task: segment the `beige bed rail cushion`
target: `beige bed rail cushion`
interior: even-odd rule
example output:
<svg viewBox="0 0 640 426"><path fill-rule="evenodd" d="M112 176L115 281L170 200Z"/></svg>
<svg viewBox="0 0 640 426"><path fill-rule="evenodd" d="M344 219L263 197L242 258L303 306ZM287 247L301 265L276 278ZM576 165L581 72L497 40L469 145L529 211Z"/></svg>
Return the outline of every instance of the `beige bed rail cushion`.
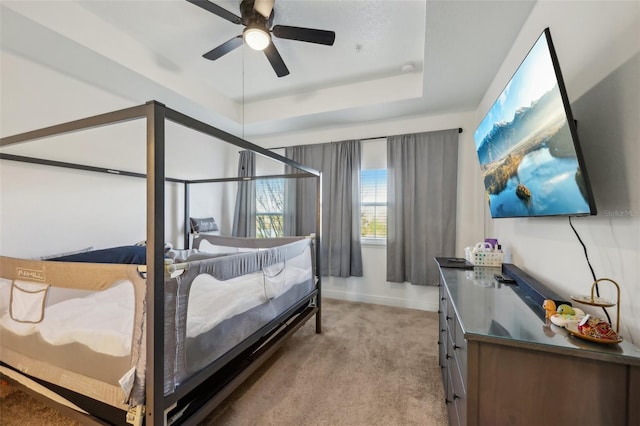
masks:
<svg viewBox="0 0 640 426"><path fill-rule="evenodd" d="M134 282L144 281L137 272L137 265L125 264L106 264L31 260L0 256L0 277L12 280L18 280L46 284L56 287L73 288L91 290L104 290L110 287L114 282L124 279Z"/></svg>
<svg viewBox="0 0 640 426"><path fill-rule="evenodd" d="M32 283L16 280L14 280L11 287L9 313L12 320L23 323L40 323L44 317L44 310L49 284Z"/></svg>
<svg viewBox="0 0 640 426"><path fill-rule="evenodd" d="M47 303L47 299L53 297L54 290L58 288L97 291L109 290L114 284L120 281L128 281L133 284L135 299L135 307L130 364L127 369L135 368L135 377L133 389L117 387L117 395L110 390L110 395L105 398L93 397L118 407L129 393L134 406L144 401L145 367L145 333L144 328L145 312L146 281L138 272L138 265L132 264L104 264L71 262L30 260L0 256L0 277L9 282L27 282L31 285L49 285L48 296L42 299ZM38 374L30 374L43 380L52 381L48 366L37 370ZM8 351L0 345L0 359L10 365L23 365L18 359L15 364L7 361ZM60 371L70 374L74 373L61 367ZM45 314L41 321L47 322L46 309ZM92 379L92 383L104 383L99 380ZM19 323L12 321L14 326ZM22 325L28 328L28 323ZM77 391L74 387L68 388ZM171 292L165 288L165 292Z"/></svg>

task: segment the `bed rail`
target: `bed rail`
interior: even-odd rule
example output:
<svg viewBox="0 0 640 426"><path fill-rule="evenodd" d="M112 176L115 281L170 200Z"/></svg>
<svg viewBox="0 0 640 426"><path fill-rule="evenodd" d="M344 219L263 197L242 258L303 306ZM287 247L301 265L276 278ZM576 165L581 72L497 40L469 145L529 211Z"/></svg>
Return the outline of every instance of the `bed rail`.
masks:
<svg viewBox="0 0 640 426"><path fill-rule="evenodd" d="M194 249L198 249L203 241L206 241L213 245L239 248L258 249L271 248L298 241L305 239L310 239L315 240L315 234L311 234L306 236L279 237L271 238L256 238L236 237L224 236L200 233L194 233L193 246Z"/></svg>
<svg viewBox="0 0 640 426"><path fill-rule="evenodd" d="M177 263L171 263L165 262L165 275L171 275L177 272L180 272L189 269L189 262ZM143 273L147 273L147 265L137 265L138 272Z"/></svg>

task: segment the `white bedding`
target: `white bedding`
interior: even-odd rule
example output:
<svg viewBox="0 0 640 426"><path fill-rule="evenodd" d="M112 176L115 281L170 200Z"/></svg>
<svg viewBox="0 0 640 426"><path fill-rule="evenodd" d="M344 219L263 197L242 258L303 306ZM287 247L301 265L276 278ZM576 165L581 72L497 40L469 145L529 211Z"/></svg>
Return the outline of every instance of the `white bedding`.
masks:
<svg viewBox="0 0 640 426"><path fill-rule="evenodd" d="M76 342L87 346L94 351L114 356L125 356L131 353L134 313L134 299L133 286L130 281L121 281L105 291L91 292L88 296L69 299L46 307L43 321L35 324L17 322L11 318L7 309L9 291L11 282L7 280L0 280L0 315L0 326L19 335L40 334L44 340L53 345L61 345ZM223 281L218 280L209 275L203 274L197 277L192 284L187 312L187 337L194 337L211 329L221 322L281 295L294 285L311 279L312 273L309 264L308 247L302 254L287 261L284 270L282 262L265 269L265 274L259 272Z"/></svg>
<svg viewBox="0 0 640 426"><path fill-rule="evenodd" d="M250 274L224 281L219 280L207 274L200 275L194 279L190 292L187 313L187 337L194 337L210 330L223 321L257 306L266 303L269 299L277 297L295 285L309 279L311 275L311 271L287 265L286 269L278 275L283 277L282 281L270 283L261 272Z"/></svg>
<svg viewBox="0 0 640 426"><path fill-rule="evenodd" d="M53 345L62 345L76 342L86 345L94 351L116 356L125 356L131 353L131 344L133 328L134 304L133 284L129 281L120 281L107 290L96 292L92 292L90 296L69 299L47 307L42 321L37 324L14 321L7 311L0 320L0 326L19 335L27 335L35 333L39 333L46 342Z"/></svg>

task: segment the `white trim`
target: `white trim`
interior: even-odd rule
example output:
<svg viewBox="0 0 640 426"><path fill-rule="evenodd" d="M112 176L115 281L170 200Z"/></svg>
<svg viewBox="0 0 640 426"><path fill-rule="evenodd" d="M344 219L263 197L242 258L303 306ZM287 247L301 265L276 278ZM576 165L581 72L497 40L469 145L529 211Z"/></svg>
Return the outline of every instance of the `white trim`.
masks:
<svg viewBox="0 0 640 426"><path fill-rule="evenodd" d="M361 245L376 246L381 246L386 247L387 243L387 238L375 238L361 237L360 241Z"/></svg>
<svg viewBox="0 0 640 426"><path fill-rule="evenodd" d="M324 298L366 303L421 310L433 312L437 312L438 308L438 302L434 302L405 299L396 298L348 292L344 292L322 289L322 297Z"/></svg>

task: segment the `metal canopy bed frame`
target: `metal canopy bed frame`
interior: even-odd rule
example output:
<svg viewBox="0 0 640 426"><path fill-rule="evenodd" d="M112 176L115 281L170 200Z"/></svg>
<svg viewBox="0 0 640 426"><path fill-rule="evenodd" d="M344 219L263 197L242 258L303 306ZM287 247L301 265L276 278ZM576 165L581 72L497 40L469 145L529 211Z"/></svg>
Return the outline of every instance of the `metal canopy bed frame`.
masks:
<svg viewBox="0 0 640 426"><path fill-rule="evenodd" d="M320 202L316 208L315 253L313 276L316 285L311 299L299 302L269 324L273 331L269 334L242 342L219 359L178 386L174 392L166 395L163 388L165 353L164 319L165 311L164 277L166 272L163 256L165 236L165 181L184 184L184 246L189 249L189 185L204 183L243 181L248 178L222 178L191 180L177 179L165 176L165 121L168 120L204 134L272 159L300 171L300 173L252 177L248 179L313 177L316 181L317 197L321 195L321 176L319 172L170 108L156 101L150 101L145 104L1 138L0 147L138 119L146 119L146 174L10 154L0 152L0 159L141 178L146 179L146 307L146 353L145 402L143 408L133 407L126 415L126 422L134 424L160 425L169 423L168 416L173 415L175 424L196 424L203 419L262 364L284 341L315 314L315 333L321 333L320 226ZM84 414L51 400L8 377L3 377L10 383L40 399L69 416L79 420L84 424L110 424L98 414ZM65 396L63 388L45 382L45 386ZM174 415L177 407L181 410L178 416ZM80 398L91 399L77 394Z"/></svg>

